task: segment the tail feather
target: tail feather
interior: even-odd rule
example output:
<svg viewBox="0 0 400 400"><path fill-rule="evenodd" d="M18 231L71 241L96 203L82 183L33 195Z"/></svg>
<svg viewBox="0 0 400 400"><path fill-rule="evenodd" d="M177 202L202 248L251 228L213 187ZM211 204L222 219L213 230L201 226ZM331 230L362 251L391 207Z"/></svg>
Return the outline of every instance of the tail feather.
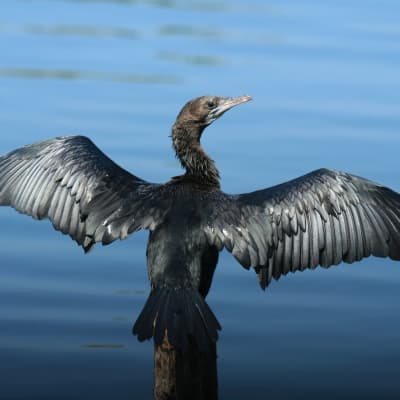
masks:
<svg viewBox="0 0 400 400"><path fill-rule="evenodd" d="M158 309L154 326L154 333L153 335L155 343L158 345L162 344L165 334L165 330L171 327L171 322L168 314L169 314L170 309L169 307L170 297L169 293L165 298L162 294L160 297L160 300L158 304L159 308ZM144 308L143 312L146 309Z"/></svg>
<svg viewBox="0 0 400 400"><path fill-rule="evenodd" d="M154 337L154 341L156 345L161 345L167 332L169 342L176 348L184 352L190 343L195 342L200 351L208 351L211 344L216 342L218 338L218 332L221 328L220 324L200 293L196 290L183 288L171 288L164 287L153 289L146 303L133 328L133 334L138 335L139 342Z"/></svg>
<svg viewBox="0 0 400 400"><path fill-rule="evenodd" d="M154 321L157 315L161 295L161 291L153 291L149 297L145 305L146 309L146 318L144 318L143 313L144 309L139 316L135 324L133 329L133 333L138 335L138 340L142 341L150 339L153 335Z"/></svg>

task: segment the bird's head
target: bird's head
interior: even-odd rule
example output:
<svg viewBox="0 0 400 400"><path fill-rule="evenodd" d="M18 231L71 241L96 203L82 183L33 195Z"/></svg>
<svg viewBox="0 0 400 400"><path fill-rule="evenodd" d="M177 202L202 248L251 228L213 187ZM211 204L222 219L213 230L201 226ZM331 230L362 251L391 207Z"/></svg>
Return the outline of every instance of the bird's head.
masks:
<svg viewBox="0 0 400 400"><path fill-rule="evenodd" d="M251 100L251 96L243 95L245 96L233 97L201 96L186 103L178 115L177 120L178 121L185 124L191 124L195 126L202 127L203 129L209 125L233 107L240 104Z"/></svg>
<svg viewBox="0 0 400 400"><path fill-rule="evenodd" d="M207 156L200 144L201 135L205 128L233 107L240 104L251 100L251 96L229 97L206 96L199 97L187 102L178 115L175 123L172 128L172 143L177 157L180 161L182 166L186 169L186 175L194 176L201 179L203 183L219 187L219 174L213 160Z"/></svg>

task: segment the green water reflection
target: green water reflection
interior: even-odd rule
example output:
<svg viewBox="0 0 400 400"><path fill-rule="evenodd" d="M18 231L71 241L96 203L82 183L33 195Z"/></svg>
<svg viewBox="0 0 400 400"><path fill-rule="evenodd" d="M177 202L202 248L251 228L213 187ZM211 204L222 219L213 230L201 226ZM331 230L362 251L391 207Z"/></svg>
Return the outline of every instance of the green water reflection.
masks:
<svg viewBox="0 0 400 400"><path fill-rule="evenodd" d="M36 25L28 25L23 27L23 30L28 33L34 34L57 35L73 35L78 36L101 37L112 37L126 39L137 39L139 35L138 31L129 28L117 27L96 26L82 25L56 25L52 26Z"/></svg>
<svg viewBox="0 0 400 400"><path fill-rule="evenodd" d="M159 28L159 33L163 35L187 36L200 37L212 39L222 38L223 34L220 30L209 28L204 28L188 25L179 25L177 24L175 25L164 25Z"/></svg>
<svg viewBox="0 0 400 400"><path fill-rule="evenodd" d="M96 71L84 71L68 69L50 69L28 68L17 68L11 67L9 68L0 68L0 77L38 79L49 79L72 80L94 80L120 82L134 84L161 84L174 85L182 83L183 79L180 77L172 75L152 74L130 74Z"/></svg>
<svg viewBox="0 0 400 400"><path fill-rule="evenodd" d="M125 347L126 346L121 344L103 343L94 343L90 344L87 344L81 345L81 348L92 349L120 349Z"/></svg>
<svg viewBox="0 0 400 400"><path fill-rule="evenodd" d="M177 52L169 51L163 51L158 54L158 58L169 61L174 62L187 64L212 66L216 66L220 65L227 64L227 60L221 57L205 55L194 55L182 54Z"/></svg>
<svg viewBox="0 0 400 400"><path fill-rule="evenodd" d="M216 2L206 1L201 1L167 0L55 0L53 1L76 3L103 3L112 4L129 5L135 6L141 4L153 5L154 6L175 9L183 9L195 11L222 11L228 9L229 3L214 1ZM20 0L26 2L37 2L37 0Z"/></svg>
<svg viewBox="0 0 400 400"><path fill-rule="evenodd" d="M116 290L112 293L114 294L121 295L141 295L145 294L145 291L141 290L135 290L123 289L119 289L121 290Z"/></svg>

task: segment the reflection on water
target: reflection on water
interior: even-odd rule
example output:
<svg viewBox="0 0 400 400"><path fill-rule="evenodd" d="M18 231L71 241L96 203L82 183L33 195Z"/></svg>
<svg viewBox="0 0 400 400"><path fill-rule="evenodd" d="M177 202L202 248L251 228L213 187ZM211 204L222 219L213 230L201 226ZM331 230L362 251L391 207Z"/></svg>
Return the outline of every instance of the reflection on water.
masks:
<svg viewBox="0 0 400 400"><path fill-rule="evenodd" d="M196 0L192 1L176 0L143 0L140 2L147 4L151 4L157 6L178 9L186 9L194 11L222 11L228 8L228 3L220 0L216 1L200 1Z"/></svg>
<svg viewBox="0 0 400 400"><path fill-rule="evenodd" d="M197 0L193 1L177 0L55 0L61 2L84 3L107 3L112 4L131 5L135 6L141 4L145 4L152 5L158 7L168 8L175 9L186 9L194 11L221 11L227 8L229 3L220 1L201 1ZM37 1L35 0L21 0L28 2Z"/></svg>
<svg viewBox="0 0 400 400"><path fill-rule="evenodd" d="M186 36L184 37L191 36L211 39L215 39L222 38L222 32L218 30L214 29L193 26L187 25L164 25L159 28L159 33L163 35L167 35Z"/></svg>
<svg viewBox="0 0 400 400"><path fill-rule="evenodd" d="M178 76L166 75L158 75L126 74L95 71L67 70L63 69L59 70L24 68L0 68L0 77L24 78L33 79L49 79L72 80L93 80L110 81L134 84L161 84L174 85L182 83L182 79Z"/></svg>
<svg viewBox="0 0 400 400"><path fill-rule="evenodd" d="M145 291L143 290L135 290L123 289L119 289L121 290L116 290L112 293L119 295L141 295L145 294Z"/></svg>
<svg viewBox="0 0 400 400"><path fill-rule="evenodd" d="M139 33L137 30L123 27L96 26L84 25L49 25L29 24L18 26L12 25L0 24L0 33L8 33L23 32L29 34L33 34L54 36L63 35L82 36L106 38L131 39L139 39Z"/></svg>
<svg viewBox="0 0 400 400"><path fill-rule="evenodd" d="M58 35L74 35L81 36L104 37L111 37L127 39L136 39L139 37L139 33L135 30L126 28L116 27L87 26L85 25L80 26L78 25L66 25L52 26L32 25L24 26L24 30L29 33L35 34Z"/></svg>
<svg viewBox="0 0 400 400"><path fill-rule="evenodd" d="M277 15L281 14L280 8L281 10L280 4L268 3L263 1L243 2L231 2L224 0L210 1L192 0L188 1L182 0L53 0L53 2L83 4L98 4L105 3L111 5L116 5L137 7L141 5L152 6L156 8L165 8L174 10L188 10L194 12L227 13L225 12L237 11L251 15L257 13L261 13L265 15ZM40 2L46 0L16 0L20 2Z"/></svg>
<svg viewBox="0 0 400 400"><path fill-rule="evenodd" d="M81 345L82 348L95 349L120 349L125 347L125 346L121 344L117 344L93 343L94 344L89 344Z"/></svg>
<svg viewBox="0 0 400 400"><path fill-rule="evenodd" d="M220 57L205 55L194 55L182 54L175 52L160 52L158 55L159 58L164 60L171 61L175 63L183 63L196 65L215 66L227 64L227 62L224 58Z"/></svg>

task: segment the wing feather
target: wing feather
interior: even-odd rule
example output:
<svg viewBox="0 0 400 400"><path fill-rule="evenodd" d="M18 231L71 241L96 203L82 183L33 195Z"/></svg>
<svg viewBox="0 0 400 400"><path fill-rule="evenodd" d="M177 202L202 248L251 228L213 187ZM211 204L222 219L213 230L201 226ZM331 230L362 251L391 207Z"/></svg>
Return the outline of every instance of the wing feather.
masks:
<svg viewBox="0 0 400 400"><path fill-rule="evenodd" d="M259 191L233 196L225 194L223 212L221 212L221 196L208 203L210 207L207 230L210 243L215 242L216 238L231 252L244 267L255 267L262 289L268 285L272 277L276 279L292 271L314 268L318 265L326 267L344 262L350 263L371 255L382 257L388 256L400 261L400 195L392 190L362 178L333 170L321 169L280 185Z"/></svg>
<svg viewBox="0 0 400 400"><path fill-rule="evenodd" d="M81 136L71 136L52 139L23 147L0 157L0 205L10 205L22 213L30 215L36 219L50 219L55 229L69 235L87 250L96 242L110 243L119 238L124 238L130 233L139 229L154 226L168 208L164 198L163 205L157 195L162 186L146 182L122 169L97 148L88 138ZM257 252L254 245L253 251Z"/></svg>

